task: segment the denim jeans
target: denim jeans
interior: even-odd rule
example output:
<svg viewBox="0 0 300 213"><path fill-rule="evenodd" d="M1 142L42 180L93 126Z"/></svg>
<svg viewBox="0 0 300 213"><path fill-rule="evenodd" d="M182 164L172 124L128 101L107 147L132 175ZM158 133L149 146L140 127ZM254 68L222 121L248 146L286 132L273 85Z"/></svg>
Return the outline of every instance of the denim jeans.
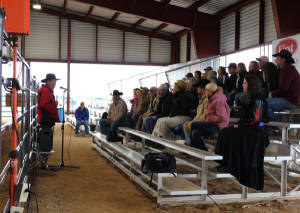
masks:
<svg viewBox="0 0 300 213"><path fill-rule="evenodd" d="M156 118L148 117L144 119L143 123L144 131L147 133L152 134L153 131L156 123L158 119Z"/></svg>
<svg viewBox="0 0 300 213"><path fill-rule="evenodd" d="M229 106L233 106L236 94L238 93L236 92L230 92L226 95L227 97L227 103Z"/></svg>
<svg viewBox="0 0 300 213"><path fill-rule="evenodd" d="M89 135L89 133L88 120L84 120L84 124L83 124L85 128L85 134L88 135ZM78 134L79 129L80 125L82 125L81 121L80 120L76 120L76 123L75 134Z"/></svg>
<svg viewBox="0 0 300 213"><path fill-rule="evenodd" d="M245 94L244 92L241 92L237 94L236 93L235 100L237 106L241 106L244 102Z"/></svg>
<svg viewBox="0 0 300 213"><path fill-rule="evenodd" d="M118 127L125 126L125 123L123 122L114 122L110 123L106 121L108 120L104 119L101 119L100 122L100 132L105 135L109 134L108 133L108 130L115 131L117 131Z"/></svg>
<svg viewBox="0 0 300 213"><path fill-rule="evenodd" d="M219 132L220 130L217 124L206 122L192 122L191 127L191 132L190 136L191 138L191 146L197 148L207 151L209 151L208 150L201 138L201 137L206 136L208 136Z"/></svg>
<svg viewBox="0 0 300 213"><path fill-rule="evenodd" d="M290 109L295 109L297 107L296 105L291 103L285 99L283 98L267 98L266 100L268 104L268 116L271 121L279 121L279 117L274 114L274 111L280 111Z"/></svg>

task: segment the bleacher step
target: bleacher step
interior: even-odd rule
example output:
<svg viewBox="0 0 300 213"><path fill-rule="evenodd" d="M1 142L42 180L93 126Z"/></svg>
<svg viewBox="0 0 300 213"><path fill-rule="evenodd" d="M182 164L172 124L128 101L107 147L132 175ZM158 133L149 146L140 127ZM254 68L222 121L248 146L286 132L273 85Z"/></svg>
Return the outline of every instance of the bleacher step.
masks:
<svg viewBox="0 0 300 213"><path fill-rule="evenodd" d="M168 194L166 195L196 195L207 194L207 190L206 190L195 184L181 177L164 177L163 179L162 190Z"/></svg>

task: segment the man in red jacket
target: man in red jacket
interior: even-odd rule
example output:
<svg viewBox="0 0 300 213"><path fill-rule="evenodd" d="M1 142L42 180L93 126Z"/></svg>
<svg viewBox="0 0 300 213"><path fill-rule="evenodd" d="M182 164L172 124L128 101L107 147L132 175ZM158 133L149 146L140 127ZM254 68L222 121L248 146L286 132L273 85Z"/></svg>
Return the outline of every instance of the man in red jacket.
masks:
<svg viewBox="0 0 300 213"><path fill-rule="evenodd" d="M54 74L47 74L45 79L42 80L42 83L46 83L39 89L37 100L38 100L38 123L43 127L50 127L50 128L54 126L56 121L59 121L57 106L54 95L53 91L56 85L56 81L58 80Z"/></svg>
<svg viewBox="0 0 300 213"><path fill-rule="evenodd" d="M269 118L273 121L279 121L278 117L272 111L280 111L290 109L295 109L300 103L300 76L298 72L292 64L296 63L292 57L292 54L287 50L282 50L278 53L273 55L276 59L276 63L279 70L279 85L278 89L269 93L269 97L267 101L269 109L268 110L268 114Z"/></svg>

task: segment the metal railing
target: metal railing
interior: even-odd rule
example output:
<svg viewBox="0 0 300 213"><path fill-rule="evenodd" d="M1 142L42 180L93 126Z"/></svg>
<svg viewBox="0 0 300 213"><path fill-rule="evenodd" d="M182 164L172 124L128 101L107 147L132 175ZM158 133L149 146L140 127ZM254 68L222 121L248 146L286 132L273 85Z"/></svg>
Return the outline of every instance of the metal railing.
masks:
<svg viewBox="0 0 300 213"><path fill-rule="evenodd" d="M15 88L12 89L12 95L11 114L12 121L2 125L2 101L0 101L0 157L0 186L1 194L5 193L1 189L5 181L9 175L11 176L10 191L10 197L9 197L5 208L3 212L9 212L12 205L13 206L20 206L19 198L21 192L15 189L21 187L24 184L28 184L30 173L30 169L29 165L32 154L32 141L35 139L34 134L36 133L35 129L37 125L37 94L39 86L36 82L35 78L31 77L30 68L28 64L19 52L17 52L17 41L13 42L6 32L4 32L3 25L3 16L0 15L0 47L2 53L3 45L11 49L14 54L13 60L14 62L14 78L15 74L16 63L18 60L21 64L20 85L23 89L21 95L21 105L18 112L16 102L17 92ZM10 151L10 159L6 162L5 166L1 169L2 149L2 135L11 130L12 132L12 148ZM0 97L3 97L2 89L4 85L2 80L0 82ZM0 60L0 77L2 78L2 54ZM15 133L16 137L16 146L14 149L14 145L13 137Z"/></svg>

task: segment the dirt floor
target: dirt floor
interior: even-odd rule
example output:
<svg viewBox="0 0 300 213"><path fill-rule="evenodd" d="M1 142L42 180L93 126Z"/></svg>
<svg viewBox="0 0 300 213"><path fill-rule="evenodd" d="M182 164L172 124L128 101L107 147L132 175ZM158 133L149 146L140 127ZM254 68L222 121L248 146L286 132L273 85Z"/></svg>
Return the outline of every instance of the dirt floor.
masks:
<svg viewBox="0 0 300 213"><path fill-rule="evenodd" d="M232 204L224 204L220 206L223 210L221 210L213 204L209 205L194 205L177 207L165 206L157 206L155 201L151 198L147 197L145 192L132 183L129 179L112 166L106 159L101 157L98 152L91 148L91 137L75 137L72 128L66 125L65 136L65 164L79 166L79 169L63 168L57 172L39 171L33 189L37 193L39 204L39 212L46 213L63 213L67 212L76 213L115 213L156 212L163 213L167 212L186 213L203 212L212 213L226 212L225 210L234 210L230 212L252 213L261 212L269 213L273 212L294 213L300 213L300 202L288 200L277 200L251 204L247 208L239 209L243 204L238 203ZM55 154L49 158L49 164L60 164L61 142L61 134L60 127L55 128ZM230 184L222 183L218 186L226 190L230 190L233 186ZM6 200L3 195L8 194L1 188L1 201ZM35 201L31 199L32 204Z"/></svg>

